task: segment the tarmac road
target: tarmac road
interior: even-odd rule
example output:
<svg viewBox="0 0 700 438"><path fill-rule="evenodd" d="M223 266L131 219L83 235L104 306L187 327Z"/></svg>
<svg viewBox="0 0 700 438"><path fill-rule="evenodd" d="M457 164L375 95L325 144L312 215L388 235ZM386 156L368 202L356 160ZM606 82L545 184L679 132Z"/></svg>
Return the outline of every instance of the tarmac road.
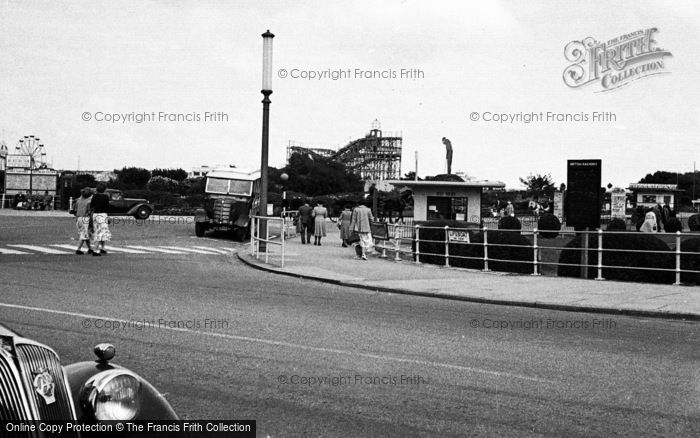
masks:
<svg viewBox="0 0 700 438"><path fill-rule="evenodd" d="M91 347L98 342L112 342L118 347L115 362L139 372L164 393L181 416L191 419L256 419L260 436L496 436L700 436L700 324L495 306L374 292L267 274L248 268L231 255L151 253L147 254L110 254L103 258L68 255L0 255L3 289L0 295L0 321L56 349L65 363L92 359ZM184 228L138 236L142 245L186 246L190 238ZM237 246L232 242L195 239L198 246ZM42 233L56 233L49 222L42 224ZM24 242L43 235L38 232L21 236ZM2 243L11 243L12 238L5 235Z"/></svg>

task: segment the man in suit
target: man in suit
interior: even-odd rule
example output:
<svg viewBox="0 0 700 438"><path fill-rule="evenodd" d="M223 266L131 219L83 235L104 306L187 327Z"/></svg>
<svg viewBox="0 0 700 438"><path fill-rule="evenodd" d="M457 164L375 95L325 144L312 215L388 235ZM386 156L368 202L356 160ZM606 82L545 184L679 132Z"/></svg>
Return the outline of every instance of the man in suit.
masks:
<svg viewBox="0 0 700 438"><path fill-rule="evenodd" d="M299 207L299 217L300 231L302 244L310 243L310 238L313 231L312 229L314 221L312 214L313 208L309 206L309 201L305 199L305 203Z"/></svg>

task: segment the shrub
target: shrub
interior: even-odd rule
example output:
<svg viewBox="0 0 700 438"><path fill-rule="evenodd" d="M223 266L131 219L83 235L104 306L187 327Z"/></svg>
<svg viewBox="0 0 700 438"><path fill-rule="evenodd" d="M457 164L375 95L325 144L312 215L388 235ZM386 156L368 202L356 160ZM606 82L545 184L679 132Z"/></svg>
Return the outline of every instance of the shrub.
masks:
<svg viewBox="0 0 700 438"><path fill-rule="evenodd" d="M512 216L507 216L500 219L498 225L498 230L520 230L522 227L521 222L516 218Z"/></svg>
<svg viewBox="0 0 700 438"><path fill-rule="evenodd" d="M420 244L420 261L426 263L440 265L445 265L445 254L445 232L444 227L448 226L451 228L469 228L470 241L472 242L478 232L479 224L461 221L445 220L440 221L424 221L416 222L413 224L432 228L421 228L419 232ZM458 243L449 243L449 250L450 254L464 246L472 246ZM412 250L414 254L414 260L416 251L415 244L415 235L412 244ZM425 253L438 255L422 255ZM452 265L452 258L450 262Z"/></svg>
<svg viewBox="0 0 700 438"><path fill-rule="evenodd" d="M518 273L532 273L532 261L535 254L530 240L516 232L500 231L488 231L488 242L489 270ZM450 266L475 269L483 269L484 245L483 232L477 229L479 224L456 221L434 221L430 222L416 223L420 225L440 227L446 226L464 228L475 228L468 231L470 238L470 243L449 243L449 257ZM420 251L438 255L421 255L419 261L439 265L444 265L445 233L444 229L420 229ZM427 242L423 240L434 240L438 242ZM514 245L512 246L499 246L501 245ZM492 259L503 260L498 261Z"/></svg>
<svg viewBox="0 0 700 438"><path fill-rule="evenodd" d="M152 191L171 192L178 192L179 183L173 179L162 176L152 176L148 181L147 185L147 189Z"/></svg>
<svg viewBox="0 0 700 438"><path fill-rule="evenodd" d="M668 219L665 225L665 231L669 233L675 233L678 231L683 231L683 226L681 221L677 218L673 217Z"/></svg>
<svg viewBox="0 0 700 438"><path fill-rule="evenodd" d="M696 214L691 216L688 218L688 224L690 231L696 232L700 231L700 214Z"/></svg>
<svg viewBox="0 0 700 438"><path fill-rule="evenodd" d="M603 251L603 265L608 266L634 267L638 269L603 268L603 278L610 280L614 280L669 284L674 282L674 276L673 272L651 270L646 268L658 268L671 269L675 267L673 255L662 251L670 251L668 245L653 235L645 234L631 233L627 234L605 234L603 238L603 248L607 250L617 249L622 250L655 251L658 252L614 251ZM560 255L559 264L570 264L575 266L558 265L558 275L566 277L580 277L581 250L575 248L582 248L582 236L579 235L565 246ZM598 235L590 235L588 259L588 265L597 265L597 259ZM588 273L588 278L594 278L597 274L597 269L589 266Z"/></svg>
<svg viewBox="0 0 700 438"><path fill-rule="evenodd" d="M681 254L681 270L687 270L700 271L700 254ZM681 250L683 253L690 252L700 253L700 238L692 238L686 240L681 243ZM683 283L698 284L700 285L700 273L691 273L681 272L681 280Z"/></svg>
<svg viewBox="0 0 700 438"><path fill-rule="evenodd" d="M627 226L625 220L618 218L613 218L607 226L606 230L609 231L627 231Z"/></svg>
<svg viewBox="0 0 700 438"><path fill-rule="evenodd" d="M555 215L551 214L543 214L539 219L537 225L538 230L542 231L547 230L552 232L541 232L539 236L546 238L556 238L561 230L561 223Z"/></svg>

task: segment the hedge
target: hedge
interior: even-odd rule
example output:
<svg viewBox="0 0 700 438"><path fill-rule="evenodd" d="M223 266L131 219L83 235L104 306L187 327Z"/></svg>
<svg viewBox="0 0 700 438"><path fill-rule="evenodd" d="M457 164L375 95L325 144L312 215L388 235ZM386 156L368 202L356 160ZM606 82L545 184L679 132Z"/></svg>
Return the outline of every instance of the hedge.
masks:
<svg viewBox="0 0 700 438"><path fill-rule="evenodd" d="M611 220L607 226L606 230L609 231L627 231L627 228L626 221L622 219L618 218L615 218Z"/></svg>
<svg viewBox="0 0 700 438"><path fill-rule="evenodd" d="M700 271L700 254L681 254L681 270L687 270ZM681 243L681 253L690 252L700 253L700 238L692 238L686 240ZM684 283L695 284L700 285L700 273L689 273L681 272L681 281Z"/></svg>
<svg viewBox="0 0 700 438"><path fill-rule="evenodd" d="M603 251L603 265L635 267L640 269L603 268L603 275L604 279L626 281L669 284L674 282L674 273L670 271L657 271L643 268L654 268L675 269L674 255L667 253L658 253L615 251ZM606 234L603 238L603 249L609 249L656 251L670 251L668 245L653 235L639 233L627 233L623 234ZM571 264L576 266L558 266L558 276L567 277L580 277L580 271L581 251L574 248L581 248L582 236L579 235L566 245L560 255L559 264ZM597 274L597 266L598 257L597 253L598 241L598 235L590 235L589 240L588 264L593 266L588 268L588 278L595 278Z"/></svg>
<svg viewBox="0 0 700 438"><path fill-rule="evenodd" d="M678 231L683 231L683 226L681 221L677 218L673 217L668 219L664 227L665 231L668 233L675 233Z"/></svg>
<svg viewBox="0 0 700 438"><path fill-rule="evenodd" d="M555 215L551 214L544 214L539 218L538 222L537 227L540 232L540 236L544 238L556 238L559 234L560 229L561 231L561 223Z"/></svg>
<svg viewBox="0 0 700 438"><path fill-rule="evenodd" d="M522 227L521 223L516 217L510 216L505 216L499 220L498 225L498 230L520 230Z"/></svg>
<svg viewBox="0 0 700 438"><path fill-rule="evenodd" d="M688 224L690 231L696 232L700 231L700 214L696 214L691 216L688 219Z"/></svg>
<svg viewBox="0 0 700 438"><path fill-rule="evenodd" d="M489 270L518 273L532 273L532 261L534 257L534 250L530 241L519 233L505 231L489 230L488 235L488 242ZM446 264L444 255L445 249L445 233L444 226L467 228L478 228L479 224L456 221L433 221L419 223L415 225L440 227L442 229L420 229L420 262L441 265ZM448 243L450 266L474 269L484 269L483 231L475 229L468 231L470 238L470 243ZM492 245L518 245L516 246L490 246ZM423 255L423 253L439 254L437 255ZM427 242L423 240L434 240L438 242ZM415 255L415 241L413 242L413 250ZM495 261L490 259L498 259L507 261ZM514 261L522 261L528 263L519 263Z"/></svg>

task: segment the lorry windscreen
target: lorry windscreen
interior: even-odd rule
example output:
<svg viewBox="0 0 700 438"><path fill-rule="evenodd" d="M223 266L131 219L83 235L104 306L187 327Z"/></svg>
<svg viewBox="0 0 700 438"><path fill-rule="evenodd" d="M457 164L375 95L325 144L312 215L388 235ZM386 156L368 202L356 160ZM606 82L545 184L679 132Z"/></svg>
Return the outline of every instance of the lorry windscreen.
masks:
<svg viewBox="0 0 700 438"><path fill-rule="evenodd" d="M250 196L253 182L246 180L238 180L218 178L212 178L207 178L206 191L208 193L225 194L245 196Z"/></svg>

